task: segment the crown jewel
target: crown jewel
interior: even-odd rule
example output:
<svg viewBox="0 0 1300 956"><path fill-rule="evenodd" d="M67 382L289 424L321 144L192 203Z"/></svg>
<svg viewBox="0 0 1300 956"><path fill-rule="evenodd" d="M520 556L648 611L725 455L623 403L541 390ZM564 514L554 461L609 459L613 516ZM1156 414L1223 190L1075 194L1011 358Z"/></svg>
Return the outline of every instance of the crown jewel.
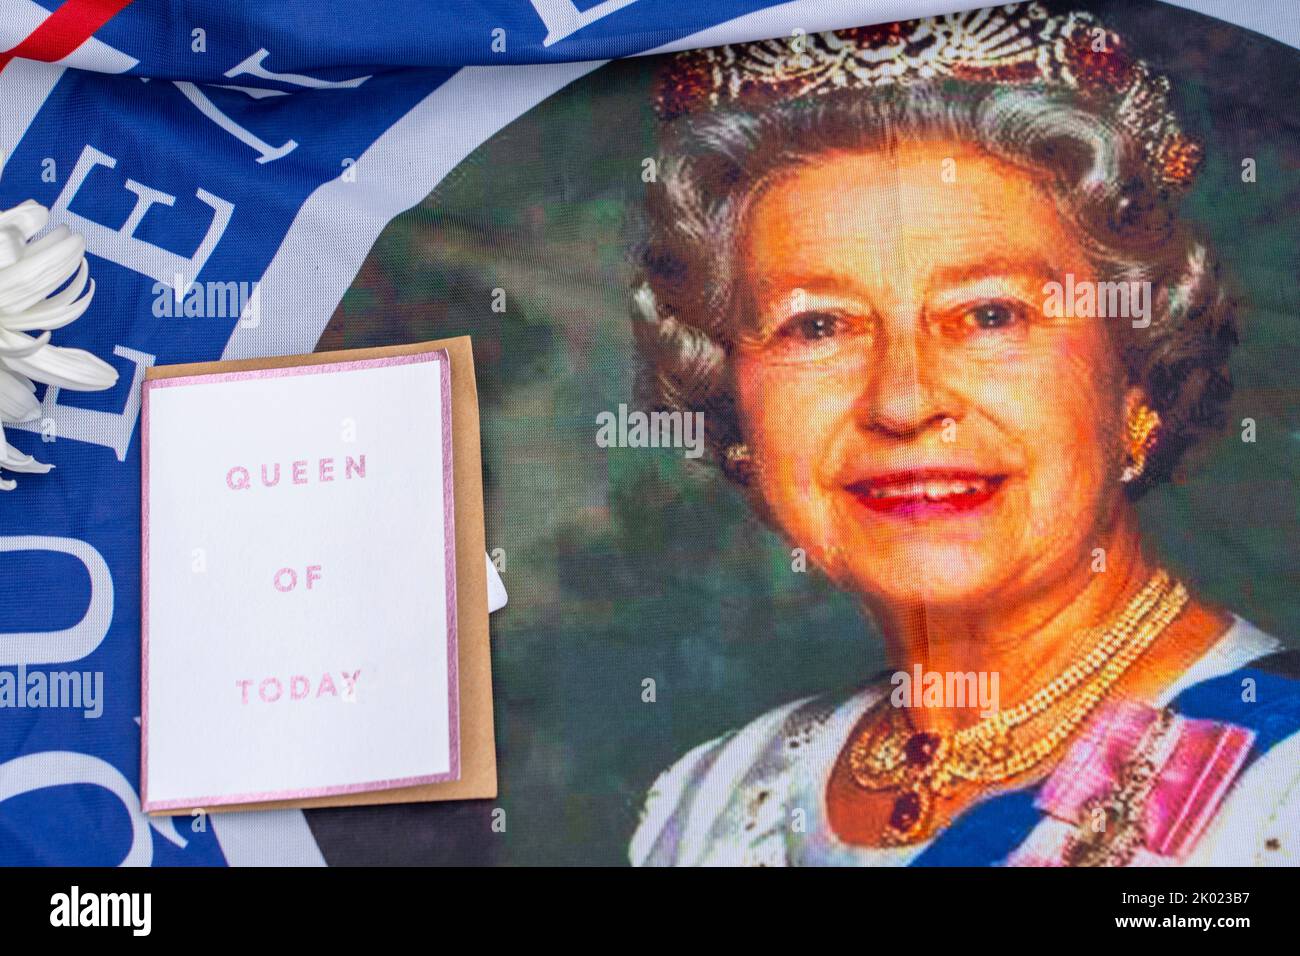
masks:
<svg viewBox="0 0 1300 956"><path fill-rule="evenodd" d="M1051 15L1038 3L1025 3L889 24L690 51L674 55L659 77L655 105L662 119L725 106L760 107L765 103L945 79L983 83L1065 88L1098 105L1113 123L1139 139L1150 177L1163 188L1189 185L1200 161L1201 147L1185 136L1168 104L1169 81L1126 52L1122 39L1087 11Z"/></svg>

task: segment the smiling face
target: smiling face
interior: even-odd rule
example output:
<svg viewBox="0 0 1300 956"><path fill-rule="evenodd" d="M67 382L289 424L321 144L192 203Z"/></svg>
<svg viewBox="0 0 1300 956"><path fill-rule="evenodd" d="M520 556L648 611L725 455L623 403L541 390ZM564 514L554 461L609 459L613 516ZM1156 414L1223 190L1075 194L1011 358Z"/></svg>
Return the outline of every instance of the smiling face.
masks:
<svg viewBox="0 0 1300 956"><path fill-rule="evenodd" d="M872 600L957 606L1036 593L1088 565L1094 547L1105 547L1123 505L1120 476L1125 398L1124 377L1104 323L1126 320L1045 316L1046 282L1091 282L1094 270L1044 188L1028 172L952 143L913 143L891 153L840 153L791 171L769 186L751 206L740 246L748 303L741 311L733 356L742 429L755 461L755 489L784 533L841 584ZM956 182L943 181L946 159L955 160Z"/></svg>

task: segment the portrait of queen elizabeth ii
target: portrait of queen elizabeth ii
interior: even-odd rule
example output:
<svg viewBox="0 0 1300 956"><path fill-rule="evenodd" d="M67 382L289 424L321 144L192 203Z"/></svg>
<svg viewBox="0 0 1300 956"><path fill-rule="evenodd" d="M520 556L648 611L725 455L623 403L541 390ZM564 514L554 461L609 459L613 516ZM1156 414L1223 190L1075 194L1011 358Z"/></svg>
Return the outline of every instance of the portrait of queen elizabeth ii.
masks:
<svg viewBox="0 0 1300 956"><path fill-rule="evenodd" d="M1025 4L924 20L674 55L656 81L661 153L648 194L649 238L633 292L633 327L648 392L659 409L702 413L711 457L759 515L858 604L885 639L888 669L849 692L793 701L683 755L651 787L629 854L637 865L1240 865L1300 863L1300 803L1300 667L1280 641L1189 589L1143 543L1134 502L1171 476L1182 455L1225 425L1229 361L1244 313L1211 246L1180 214L1180 200L1195 179L1203 150L1181 128L1168 83L1095 16Z"/></svg>

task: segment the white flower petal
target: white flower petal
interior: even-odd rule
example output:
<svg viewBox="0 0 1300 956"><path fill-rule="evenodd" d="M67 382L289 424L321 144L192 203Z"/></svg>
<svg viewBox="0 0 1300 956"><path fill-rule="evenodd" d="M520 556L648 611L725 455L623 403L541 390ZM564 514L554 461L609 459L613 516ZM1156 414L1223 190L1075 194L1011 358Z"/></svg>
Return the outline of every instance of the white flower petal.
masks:
<svg viewBox="0 0 1300 956"><path fill-rule="evenodd" d="M0 369L0 421L23 422L32 420L40 416L40 405L34 396L28 380Z"/></svg>
<svg viewBox="0 0 1300 956"><path fill-rule="evenodd" d="M0 365L38 381L78 391L100 390L112 387L118 379L118 373L112 366L85 350L62 347L49 346L26 358L13 358L0 355Z"/></svg>
<svg viewBox="0 0 1300 956"><path fill-rule="evenodd" d="M39 462L31 456L25 454L13 446L0 439L0 443L3 447L0 451L0 468L22 473L42 474L47 473L55 467L51 464Z"/></svg>
<svg viewBox="0 0 1300 956"><path fill-rule="evenodd" d="M36 381L71 390L103 390L119 381L116 369L85 350L48 345L51 331L72 323L86 312L95 294L95 283L90 279L83 238L62 224L37 240L35 236L49 224L49 210L30 200L0 213L0 470L43 473L53 468L20 451L5 440L3 421L30 421L39 417L41 407L34 396ZM17 484L0 473L0 491L12 490Z"/></svg>
<svg viewBox="0 0 1300 956"><path fill-rule="evenodd" d="M30 240L48 223L49 210L30 199L10 209L0 212L0 230L13 229L21 236L24 243Z"/></svg>
<svg viewBox="0 0 1300 956"><path fill-rule="evenodd" d="M26 256L30 256L55 244L72 234L67 226L61 224L39 239L28 243L26 249Z"/></svg>
<svg viewBox="0 0 1300 956"><path fill-rule="evenodd" d="M14 315L0 314L0 326L13 331L28 331L37 329L54 330L69 324L84 314L93 298L95 285L92 279L88 292L79 299L75 298L81 291L88 273L88 264L83 260L81 268L71 284L63 291L47 299L41 304Z"/></svg>
<svg viewBox="0 0 1300 956"><path fill-rule="evenodd" d="M50 305L67 305L74 301L86 287L89 276L89 265L83 256L76 274L70 283L57 293L49 297L29 312L45 308ZM93 280L89 280L92 292L94 287Z"/></svg>
<svg viewBox="0 0 1300 956"><path fill-rule="evenodd" d="M38 303L56 290L77 272L84 256L84 241L79 235L66 232L59 241L29 253L22 259L0 269L0 312L18 313Z"/></svg>
<svg viewBox="0 0 1300 956"><path fill-rule="evenodd" d="M19 228L15 224L0 229L0 268L7 267L22 259L26 252L25 240Z"/></svg>
<svg viewBox="0 0 1300 956"><path fill-rule="evenodd" d="M50 337L50 332L46 331L36 338L0 327L0 359L7 358L23 358L34 354L46 346Z"/></svg>

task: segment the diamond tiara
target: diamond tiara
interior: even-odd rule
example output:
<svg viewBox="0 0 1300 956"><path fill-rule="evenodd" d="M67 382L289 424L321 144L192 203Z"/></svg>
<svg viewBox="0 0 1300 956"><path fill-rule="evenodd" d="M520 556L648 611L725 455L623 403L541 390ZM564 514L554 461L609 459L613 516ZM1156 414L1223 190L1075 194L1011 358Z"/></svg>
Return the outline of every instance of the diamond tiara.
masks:
<svg viewBox="0 0 1300 956"><path fill-rule="evenodd" d="M753 110L780 101L946 80L986 84L1067 89L1098 108L1108 120L1140 141L1148 173L1158 186L1178 190L1191 184L1203 154L1200 145L1184 135L1169 105L1169 80L1129 54L1121 38L1089 13L1081 11L1052 15L1035 2L881 25L684 52L671 56L657 78L655 108L665 121L693 112L731 107Z"/></svg>

